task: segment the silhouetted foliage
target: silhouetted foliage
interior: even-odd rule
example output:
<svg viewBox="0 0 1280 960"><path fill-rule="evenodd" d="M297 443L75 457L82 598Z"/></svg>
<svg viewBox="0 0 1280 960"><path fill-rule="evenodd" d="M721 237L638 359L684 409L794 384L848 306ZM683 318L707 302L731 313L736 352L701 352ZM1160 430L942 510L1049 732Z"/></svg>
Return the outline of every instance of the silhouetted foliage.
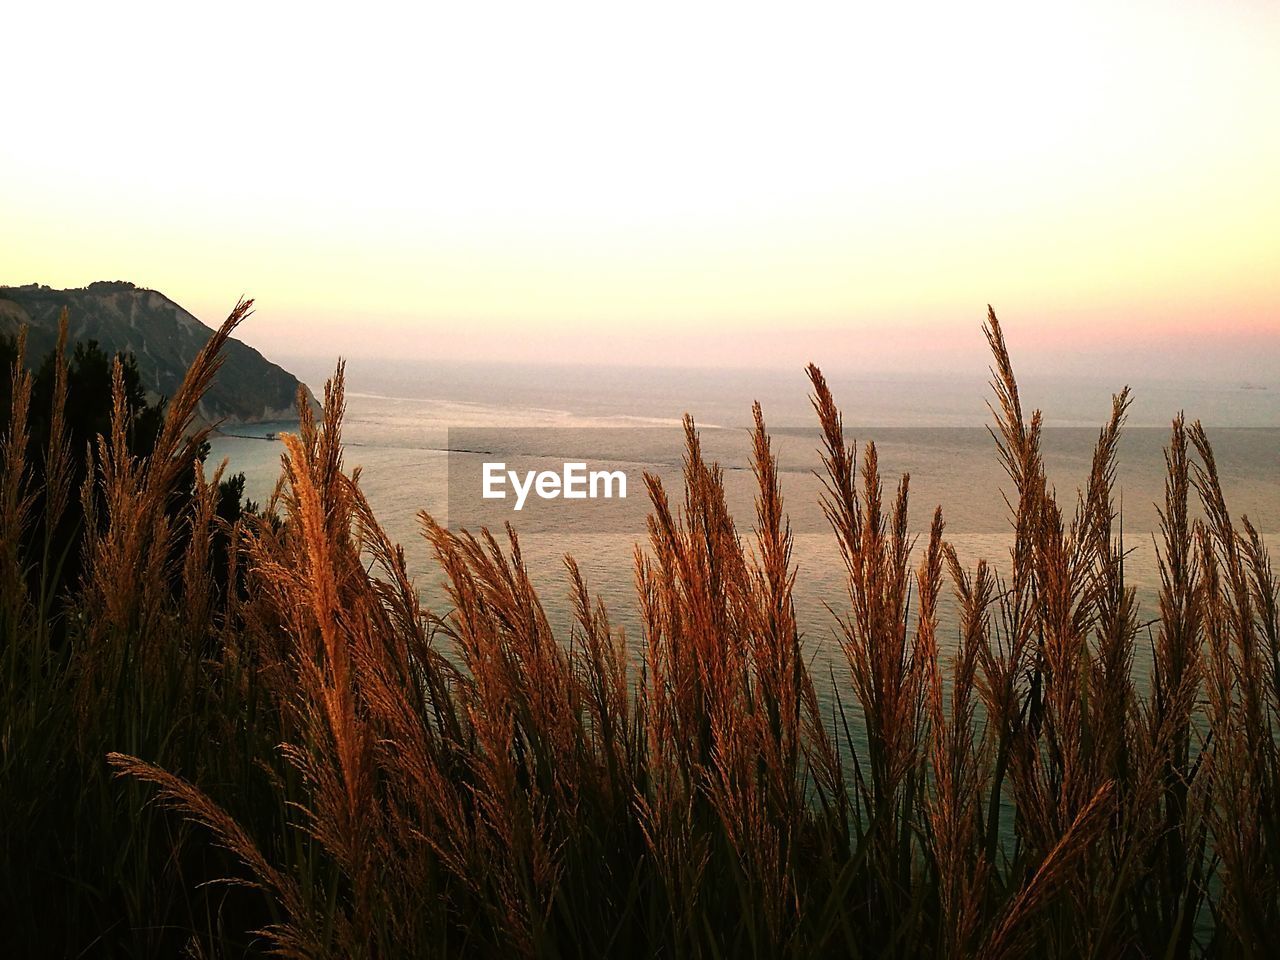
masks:
<svg viewBox="0 0 1280 960"><path fill-rule="evenodd" d="M128 426L126 436L129 456L140 459L150 457L165 419L168 398L149 399L133 353L106 354L95 340L76 343L66 364L66 392L62 410L63 432L71 453L69 489L80 492L100 438L108 436L111 428L113 366L118 359L121 367ZM53 569L32 567L27 575L46 578L42 588L54 597L63 597L82 575L83 504L74 496L56 521L58 525L46 542L46 459L49 455L58 356L56 349L45 355L34 371L27 425L29 435L26 459L33 521L25 535L27 546L49 543ZM216 516L230 526L246 512L256 511L256 504L243 502L244 475L239 473L220 481ZM186 514L195 477L194 464L184 465L170 500L170 512L176 518ZM217 532L213 544L213 575L219 592L227 588L227 546L224 533ZM0 363L7 372L17 360L18 348L14 337L0 337ZM0 424L9 422L13 379L4 375L0 404ZM186 548L181 526L173 547L175 558ZM210 448L206 441L199 446L196 454L201 463L206 462Z"/></svg>

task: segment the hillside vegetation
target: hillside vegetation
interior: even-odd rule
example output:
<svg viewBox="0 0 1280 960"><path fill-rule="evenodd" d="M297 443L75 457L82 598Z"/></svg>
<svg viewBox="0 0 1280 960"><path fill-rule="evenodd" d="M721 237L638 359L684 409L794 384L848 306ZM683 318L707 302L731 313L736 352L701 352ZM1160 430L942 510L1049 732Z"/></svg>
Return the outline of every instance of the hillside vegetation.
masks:
<svg viewBox="0 0 1280 960"><path fill-rule="evenodd" d="M145 389L154 394L170 398L178 391L187 370L214 331L164 295L126 282L98 282L81 289L56 290L36 285L0 287L0 334L14 335L20 327L28 327L28 357L42 359L56 344L60 316L65 309L70 319L69 342L96 343L106 354L133 353ZM225 363L197 405L197 416L209 421L249 422L296 419L294 406L299 383L298 379L239 340L229 339L224 346Z"/></svg>

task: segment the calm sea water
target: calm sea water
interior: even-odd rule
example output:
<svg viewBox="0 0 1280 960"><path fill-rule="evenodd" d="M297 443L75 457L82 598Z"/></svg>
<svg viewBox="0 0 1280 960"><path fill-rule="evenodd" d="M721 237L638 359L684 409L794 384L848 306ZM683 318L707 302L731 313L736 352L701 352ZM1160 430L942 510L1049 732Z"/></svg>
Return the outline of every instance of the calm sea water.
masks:
<svg viewBox="0 0 1280 960"><path fill-rule="evenodd" d="M643 471L661 476L679 503L680 417L688 411L698 423L707 455L723 464L731 504L744 536L753 522L749 434L752 400L760 400L773 435L796 539L797 609L818 679L844 676L834 617L846 606L842 568L833 538L818 511L817 441L804 373L458 366L351 362L347 372L346 464L363 467L363 487L385 526L406 548L422 594L436 609L444 609L443 592L415 517L421 509L459 526L512 519L554 625L568 626L567 591L561 557L572 553L634 646L639 638L633 588L633 546L645 539ZM851 438L876 441L887 489L902 471L911 472L912 528L925 540L934 505L943 505L948 536L968 562L984 557L1003 569L1010 542L1004 492L1009 490L987 431L989 390L981 379L864 377L830 380ZM1231 510L1272 535L1280 528L1280 384L1134 383L1135 397L1121 450L1117 500L1123 511L1128 576L1151 618L1158 579L1153 540L1170 420L1180 410L1209 427ZM1063 507L1072 507L1116 384L1075 381L1026 381L1023 402L1045 412L1047 466ZM587 461L593 469L625 469L630 483L626 503L557 503L555 512L511 512L507 504L479 503L480 463L497 459L524 469L557 469L564 460ZM278 475L282 446L263 437L289 428L290 424L263 424L214 439L212 458L246 474L248 496L265 501ZM319 394L326 371L299 360L291 365ZM943 647L954 641L955 619L949 606L943 609ZM1143 638L1137 651L1136 670L1145 675L1151 661Z"/></svg>

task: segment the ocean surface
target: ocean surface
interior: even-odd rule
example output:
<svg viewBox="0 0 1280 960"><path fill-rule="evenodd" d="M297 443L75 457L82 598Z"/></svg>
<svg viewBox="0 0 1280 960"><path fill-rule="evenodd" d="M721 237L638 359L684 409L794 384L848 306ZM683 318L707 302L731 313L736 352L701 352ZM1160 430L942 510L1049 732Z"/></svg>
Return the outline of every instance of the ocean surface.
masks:
<svg viewBox="0 0 1280 960"><path fill-rule="evenodd" d="M418 587L432 608L444 613L448 606L416 516L423 509L456 527L513 522L552 623L566 635L569 617L562 556L572 553L635 649L640 637L634 594L634 546L646 540L644 472L661 477L675 505L681 502L682 415L691 414L699 429L706 457L723 465L729 498L741 535L750 539L753 521L750 428L752 400L760 400L781 467L783 490L795 535L796 607L821 694L829 701L832 680L848 691L835 618L847 607L843 573L834 537L819 512L818 439L804 372L494 366L353 362L347 366L346 467L362 467L362 486L385 527L406 549ZM982 378L862 376L828 377L852 440L876 443L888 499L902 471L911 475L911 527L924 544L935 505L943 506L948 538L969 565L982 556L1004 570L1010 538L1005 492L1010 490L988 433L990 389ZM1153 539L1171 419L1181 410L1204 423L1214 444L1230 510L1237 518L1244 513L1273 541L1280 525L1280 384L1186 382L1132 383L1134 398L1120 450L1116 500L1123 513L1127 580L1137 589L1145 618L1154 618L1158 573ZM1029 379L1021 386L1024 408L1044 411L1046 464L1063 509L1070 510L1089 470L1092 447L1119 383ZM482 463L497 461L516 470L560 470L563 461L584 461L590 469L623 470L628 479L627 499L530 502L516 513L511 501L480 498ZM231 428L212 442L211 465L227 458L230 472L244 472L250 498L266 501L279 473L283 446L267 436L295 428L285 423ZM299 359L288 363L321 396L327 369ZM949 602L942 610L941 645L953 647L957 627ZM1149 672L1150 654L1144 632L1136 651L1135 668L1140 677Z"/></svg>

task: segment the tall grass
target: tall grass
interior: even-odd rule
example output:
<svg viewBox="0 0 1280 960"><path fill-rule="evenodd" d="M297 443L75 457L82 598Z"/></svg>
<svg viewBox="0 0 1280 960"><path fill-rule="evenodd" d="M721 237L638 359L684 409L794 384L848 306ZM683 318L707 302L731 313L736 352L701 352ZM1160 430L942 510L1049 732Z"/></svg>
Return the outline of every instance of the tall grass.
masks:
<svg viewBox="0 0 1280 960"><path fill-rule="evenodd" d="M750 451L758 490L750 530L728 510L721 468L705 460L695 425L688 419L682 490L645 477L653 512L634 562L642 654L636 659L571 557L565 560L575 626L556 636L512 531L458 533L421 514L422 536L448 586L448 609L424 610L401 547L389 541L342 456L343 368L327 386L320 419L302 402L298 434L287 437L278 491L265 512L228 524L216 512L217 480L197 469L191 495L174 501L203 437L191 418L223 343L248 310L241 304L192 367L147 458L128 454L129 415L118 370L110 433L85 453L83 573L72 589L48 596L58 558L34 537L28 374L15 367L0 476L0 795L5 819L2 897L13 942L30 955L385 957L410 956L651 957L1265 956L1280 927L1280 758L1276 743L1280 650L1276 580L1260 535L1228 511L1206 432L1173 420L1159 535L1159 609L1142 612L1126 577L1115 459L1130 397L1116 395L1085 485L1066 503L1045 480L1039 412L1025 413L1000 324L990 312L994 448L1009 477L1010 555L967 567L948 542L940 509L921 543L908 528L909 477L886 489L874 445L856 449L821 371L808 369L822 438L823 504L844 566L847 595L830 599L844 661L835 713L821 709L795 616L793 541L763 412L756 406ZM43 510L65 510L73 452L55 428L42 458ZM949 589L959 611L958 636L940 639L938 606ZM1137 644L1152 646L1150 689L1132 676Z"/></svg>

